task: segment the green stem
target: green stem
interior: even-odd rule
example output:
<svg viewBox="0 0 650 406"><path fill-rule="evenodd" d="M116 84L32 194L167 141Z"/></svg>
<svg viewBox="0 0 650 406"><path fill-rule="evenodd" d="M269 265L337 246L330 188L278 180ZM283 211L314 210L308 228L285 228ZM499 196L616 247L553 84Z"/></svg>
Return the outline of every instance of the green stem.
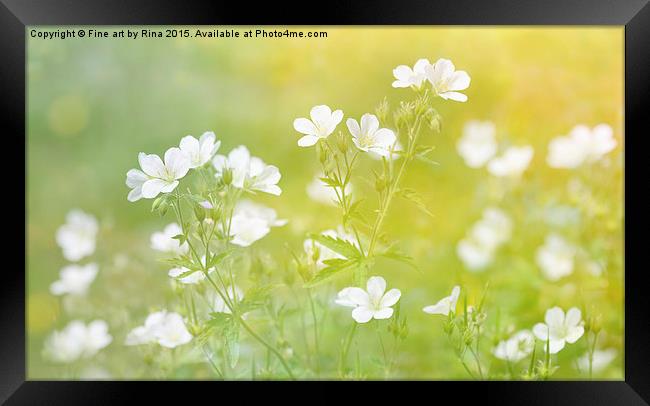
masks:
<svg viewBox="0 0 650 406"><path fill-rule="evenodd" d="M312 317L313 318L314 338L314 344L316 359L316 372L318 377L320 377L320 355L318 335L318 322L317 318L314 304L310 289L307 289L307 294L309 299Z"/></svg>

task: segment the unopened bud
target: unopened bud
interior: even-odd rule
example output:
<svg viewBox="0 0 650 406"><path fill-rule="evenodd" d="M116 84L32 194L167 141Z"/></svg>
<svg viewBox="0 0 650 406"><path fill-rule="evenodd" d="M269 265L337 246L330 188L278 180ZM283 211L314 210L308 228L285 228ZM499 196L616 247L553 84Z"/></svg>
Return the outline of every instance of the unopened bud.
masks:
<svg viewBox="0 0 650 406"><path fill-rule="evenodd" d="M229 185L232 183L233 177L232 170L229 168L225 168L222 174L222 180L224 184L225 185Z"/></svg>

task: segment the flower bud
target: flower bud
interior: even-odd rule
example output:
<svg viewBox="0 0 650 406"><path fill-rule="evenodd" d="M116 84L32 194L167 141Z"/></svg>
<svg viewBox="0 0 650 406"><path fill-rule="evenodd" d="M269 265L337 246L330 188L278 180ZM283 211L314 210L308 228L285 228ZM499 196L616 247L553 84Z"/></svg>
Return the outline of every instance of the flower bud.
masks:
<svg viewBox="0 0 650 406"><path fill-rule="evenodd" d="M324 141L320 142L318 142L316 150L317 150L317 154L319 162L323 165L328 161L328 152L326 148L323 143Z"/></svg>
<svg viewBox="0 0 650 406"><path fill-rule="evenodd" d="M382 176L378 176L375 181L375 187L376 191L380 193L384 190L385 190L387 186L387 182L385 178Z"/></svg>
<svg viewBox="0 0 650 406"><path fill-rule="evenodd" d="M376 110L376 115L381 123L386 121L389 110L390 110L388 101L387 100L385 96L378 106Z"/></svg>
<svg viewBox="0 0 650 406"><path fill-rule="evenodd" d="M200 222L204 220L206 216L206 210L203 208L197 205L195 205L194 208L194 212L196 219Z"/></svg>
<svg viewBox="0 0 650 406"><path fill-rule="evenodd" d="M229 168L225 168L222 174L222 180L225 186L229 185L232 183L233 177L232 170Z"/></svg>
<svg viewBox="0 0 650 406"><path fill-rule="evenodd" d="M347 138L346 137L343 133L339 132L336 138L336 144L337 148L340 152L344 154L347 152L348 148Z"/></svg>

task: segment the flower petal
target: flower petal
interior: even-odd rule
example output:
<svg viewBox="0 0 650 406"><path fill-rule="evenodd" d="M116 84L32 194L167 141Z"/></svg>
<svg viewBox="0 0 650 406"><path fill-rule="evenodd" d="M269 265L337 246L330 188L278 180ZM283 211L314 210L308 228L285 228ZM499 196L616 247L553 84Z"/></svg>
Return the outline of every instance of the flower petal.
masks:
<svg viewBox="0 0 650 406"><path fill-rule="evenodd" d="M169 183L161 179L150 179L143 184L142 189L142 196L149 199L157 197L160 193L164 187L169 186Z"/></svg>
<svg viewBox="0 0 650 406"><path fill-rule="evenodd" d="M547 340L548 336L548 332L549 330L547 325L543 323L539 323L535 324L532 330L535 336L540 340L544 342Z"/></svg>
<svg viewBox="0 0 650 406"><path fill-rule="evenodd" d="M359 306L352 311L352 318L359 323L365 323L369 321L373 318L374 313L375 312L364 306Z"/></svg>
<svg viewBox="0 0 650 406"><path fill-rule="evenodd" d="M575 343L584 333L584 327L582 326L578 326L570 328L569 328L568 332L565 338L565 340L569 343Z"/></svg>
<svg viewBox="0 0 650 406"><path fill-rule="evenodd" d="M547 310L545 316L545 321L547 325L551 328L558 326L561 326L564 322L565 318L564 311L559 307L554 307Z"/></svg>
<svg viewBox="0 0 650 406"><path fill-rule="evenodd" d="M310 112L310 116L312 120L315 124L324 124L329 122L332 118L332 112L329 106L325 105L317 105L312 108Z"/></svg>
<svg viewBox="0 0 650 406"><path fill-rule="evenodd" d="M154 154L146 154L141 152L138 156L138 160L141 167L144 172L148 175L154 177L162 177L164 173L164 165L160 157Z"/></svg>
<svg viewBox="0 0 650 406"><path fill-rule="evenodd" d="M376 132L379 127L379 120L374 114L366 113L361 118L361 125L360 123L361 130L361 134L366 135L372 135Z"/></svg>
<svg viewBox="0 0 650 406"><path fill-rule="evenodd" d="M367 306L370 302L368 293L362 289L357 287L350 287L347 292L347 296L350 301L354 303L358 306Z"/></svg>
<svg viewBox="0 0 650 406"><path fill-rule="evenodd" d="M398 289L394 288L389 290L389 291L385 293L380 302L380 307L389 307L394 305L397 303L401 296L401 291Z"/></svg>
<svg viewBox="0 0 650 406"><path fill-rule="evenodd" d="M569 326L569 327L573 326L577 326L580 323L581 319L581 312L578 308L574 307L572 307L567 311L566 316L564 321L565 325Z"/></svg>
<svg viewBox="0 0 650 406"><path fill-rule="evenodd" d="M368 279L367 284L367 291L369 296L371 300L375 299L379 300L383 295L385 291L386 287L386 282L384 278L380 276L373 276Z"/></svg>
<svg viewBox="0 0 650 406"><path fill-rule="evenodd" d="M438 95L444 99L447 99L456 101L461 102L465 102L469 99L468 98L467 96L461 93L455 92L449 91L451 92L445 92Z"/></svg>
<svg viewBox="0 0 650 406"><path fill-rule="evenodd" d="M319 138L319 137L312 135L306 135L304 136L298 140L298 146L303 147L309 147L314 145L318 142Z"/></svg>
<svg viewBox="0 0 650 406"><path fill-rule="evenodd" d="M354 138L359 137L361 134L361 130L358 123L356 119L350 118L349 117L346 121L347 128Z"/></svg>
<svg viewBox="0 0 650 406"><path fill-rule="evenodd" d="M305 118L299 118L293 121L293 125L294 129L299 132L306 135L314 135L318 132L313 122Z"/></svg>
<svg viewBox="0 0 650 406"><path fill-rule="evenodd" d="M447 89L453 91L463 90L468 88L470 84L471 80L470 76L464 71L456 71L452 76L448 84Z"/></svg>
<svg viewBox="0 0 650 406"><path fill-rule="evenodd" d="M389 307L385 307L377 311L375 311L373 317L376 319L387 319L391 317L393 315L394 309L393 309Z"/></svg>

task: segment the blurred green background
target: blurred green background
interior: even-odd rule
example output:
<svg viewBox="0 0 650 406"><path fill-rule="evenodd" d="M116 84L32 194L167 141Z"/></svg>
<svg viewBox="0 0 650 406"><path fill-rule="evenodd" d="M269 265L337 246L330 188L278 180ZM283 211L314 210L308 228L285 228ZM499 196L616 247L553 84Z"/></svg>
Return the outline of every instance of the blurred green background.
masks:
<svg viewBox="0 0 650 406"><path fill-rule="evenodd" d="M328 33L328 38L276 39L28 39L28 137L27 141L28 267L28 378L58 378L58 367L41 358L42 341L54 329L60 329L72 318L108 320L115 341L97 356L96 363L115 377L137 377L137 350L120 345L128 329L142 322L148 309L171 302L168 276L149 246L149 235L172 220L151 215L149 202L128 203L125 173L137 165L137 152L162 154L186 135L212 130L222 142L221 154L240 144L282 171L281 197L257 196L253 199L272 207L290 222L254 245L256 250L267 251L278 265L278 278L286 271L289 256L286 244L298 251L307 232L334 228L341 221L337 211L309 200L304 190L319 168L314 151L298 148L293 119L307 116L311 107L320 103L342 109L346 118L372 112L385 95L392 106L413 96L409 89L392 89L392 69L399 64L411 65L419 58L447 58L472 77L467 104L436 99L434 106L443 117L442 131L425 142L437 146L432 155L438 166L415 163L403 182L419 191L434 218L424 215L406 201L395 201L385 229L422 268L422 275L396 262L378 263L375 272L403 291L401 306L409 320L410 334L396 362L402 378L449 379L466 377L443 335L440 319L420 311L449 293L452 284L463 283L471 299L479 297L486 282L490 280L488 319L497 310L502 324L511 323L516 329L529 328L544 317L544 311L552 305L590 309L603 315L603 346L619 349L617 359L600 377L614 379L623 378L622 126L623 118L623 28L582 27L494 28L457 27L445 28L350 28L318 27ZM53 236L71 208L79 208L98 217L101 226L95 255L81 262L98 261L100 272L83 304L65 303L47 291L66 262ZM473 119L494 121L499 142L532 145L536 155L520 183L502 193L486 171L467 168L454 147L466 122ZM555 202L580 208L580 220L561 231L608 265L600 278L580 271L558 282L546 282L535 263L535 251L551 229L544 221L544 209ZM619 145L609 156L610 164L588 171L551 169L545 162L548 141L579 124L611 124ZM487 271L477 274L466 271L454 252L457 243L489 204L505 209L514 221L513 236ZM324 341L335 350L351 322L347 309L331 309L339 328L325 333ZM582 340L559 353L560 362L584 354L586 343ZM566 186L576 177L592 187L588 196L569 193ZM560 379L580 377L568 360L556 374ZM372 190L372 177L353 180L361 195ZM367 172L377 162L366 158L360 166ZM323 300L335 296L335 289L321 291ZM337 281L337 289L349 282ZM201 378L201 371L188 376Z"/></svg>

